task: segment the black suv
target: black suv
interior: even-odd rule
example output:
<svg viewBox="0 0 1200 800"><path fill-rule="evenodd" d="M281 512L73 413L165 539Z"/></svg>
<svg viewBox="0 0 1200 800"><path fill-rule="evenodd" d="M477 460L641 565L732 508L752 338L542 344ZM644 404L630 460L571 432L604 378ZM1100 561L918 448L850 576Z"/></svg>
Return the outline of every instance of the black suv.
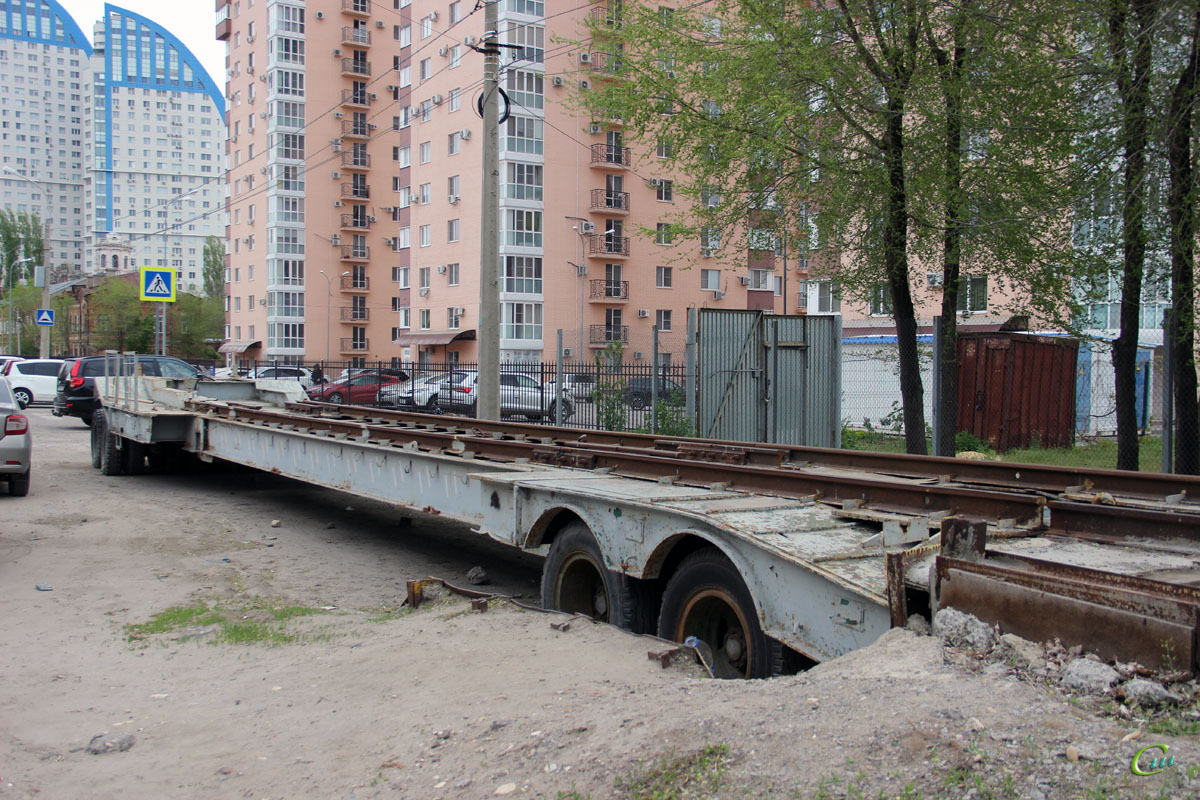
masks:
<svg viewBox="0 0 1200 800"><path fill-rule="evenodd" d="M90 356L65 361L58 374L58 392L54 401L52 413L57 416L77 416L87 425L91 425L92 415L98 404L94 379L105 374L105 356ZM137 355L137 361L142 375L175 378L195 378L204 375L200 369L177 358L151 355Z"/></svg>
<svg viewBox="0 0 1200 800"><path fill-rule="evenodd" d="M640 409L649 405L652 395L652 380L649 376L629 378L626 384L624 396L625 401L632 409ZM657 380L657 397L659 401L672 405L684 405L684 386L671 379L659 376Z"/></svg>

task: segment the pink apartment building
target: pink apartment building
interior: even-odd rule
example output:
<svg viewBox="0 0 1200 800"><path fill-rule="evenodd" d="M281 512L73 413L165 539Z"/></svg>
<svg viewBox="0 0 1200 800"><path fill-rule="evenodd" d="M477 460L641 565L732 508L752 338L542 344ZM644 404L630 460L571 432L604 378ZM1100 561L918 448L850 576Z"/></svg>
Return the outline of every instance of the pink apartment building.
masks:
<svg viewBox="0 0 1200 800"><path fill-rule="evenodd" d="M484 13L468 0L217 0L217 38L227 42L229 195L228 348L251 358L345 362L473 360L478 315L482 130L477 111L484 57L473 48L483 34ZM601 40L580 48L561 41L583 38L590 15L603 23L612 13L607 2L565 12L540 0L504 0L499 8L500 40L506 44L502 84L511 104L500 130L502 361L552 360L558 328L572 359L588 359L612 341L624 342L627 359L650 359L651 326L659 325L662 352L681 354L689 307L833 311L827 285L806 284L806 261L769 252L736 252L718 242L670 241L641 233L667 223L685 201L674 190L668 152L631 147L620 120L583 117L567 99L605 77L609 65Z"/></svg>

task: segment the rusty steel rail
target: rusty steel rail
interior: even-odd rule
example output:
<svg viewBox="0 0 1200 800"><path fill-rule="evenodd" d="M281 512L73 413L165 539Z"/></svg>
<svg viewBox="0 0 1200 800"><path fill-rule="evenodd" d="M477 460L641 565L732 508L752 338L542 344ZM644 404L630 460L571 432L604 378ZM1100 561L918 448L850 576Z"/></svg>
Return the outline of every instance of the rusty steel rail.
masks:
<svg viewBox="0 0 1200 800"><path fill-rule="evenodd" d="M688 447L667 449L643 446L657 440L653 437L633 439L634 446L592 441L591 432L563 438L562 433L581 434L578 430L532 425L487 423L476 425L473 420L448 425L446 416L379 413L359 408L347 416L345 406L304 404L283 411L235 402L192 400L187 403L190 410L265 426L422 449L500 462L522 461L611 472L623 476L819 500L856 512L865 507L877 512L935 519L951 515L1044 528L1045 509L1051 509L1049 529L1074 534L1107 535L1118 529L1123 535L1152 538L1194 537L1198 519L1193 515L1123 507L1052 501L1038 494L926 481L847 468L832 472L793 466L742 464L690 457ZM695 441L683 439L676 442L691 446Z"/></svg>
<svg viewBox="0 0 1200 800"><path fill-rule="evenodd" d="M289 405L289 409L304 413L336 411L339 415L431 424L445 428L467 428L489 433L511 434L515 431L533 437L569 438L594 444L678 452L686 457L723 463L801 468L811 466L852 469L915 479L920 478L1022 492L1041 492L1049 498L1066 494L1111 495L1113 504L1127 498L1177 505L1180 511L1200 514L1200 477L1096 468L1084 470L1071 467L1010 462L975 461L948 457L912 455L763 443L747 443L613 431L604 431L508 421L494 422L456 416L309 402Z"/></svg>

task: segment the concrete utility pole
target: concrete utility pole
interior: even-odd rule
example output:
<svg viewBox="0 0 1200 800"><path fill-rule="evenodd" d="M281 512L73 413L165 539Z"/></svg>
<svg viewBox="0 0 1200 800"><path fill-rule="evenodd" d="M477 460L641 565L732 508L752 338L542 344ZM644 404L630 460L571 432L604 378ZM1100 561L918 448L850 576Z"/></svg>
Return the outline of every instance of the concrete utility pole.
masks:
<svg viewBox="0 0 1200 800"><path fill-rule="evenodd" d="M490 0L485 7L485 29L480 49L484 56L483 99L483 194L481 206L480 277L480 305L477 338L478 344L477 417L484 420L500 420L499 366L500 356L499 247L499 89L498 0Z"/></svg>

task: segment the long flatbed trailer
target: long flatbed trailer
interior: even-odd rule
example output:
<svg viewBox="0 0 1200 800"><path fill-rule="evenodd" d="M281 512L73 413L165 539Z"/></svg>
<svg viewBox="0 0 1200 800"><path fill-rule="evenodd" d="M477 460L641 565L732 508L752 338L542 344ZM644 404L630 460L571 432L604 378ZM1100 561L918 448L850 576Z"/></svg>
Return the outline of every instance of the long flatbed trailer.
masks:
<svg viewBox="0 0 1200 800"><path fill-rule="evenodd" d="M761 677L777 672L789 661L822 661L866 645L912 612L952 603L1033 639L1059 634L1116 656L1157 663L1169 643L1173 664L1196 664L1200 568L1200 479L1067 469L738 443L591 431L312 403L294 381L182 380L120 376L96 381L103 407L93 427L93 462L111 476L167 468L183 454L229 462L464 522L499 542L544 556L542 604L677 641L694 636L711 648L714 673L724 677Z"/></svg>

